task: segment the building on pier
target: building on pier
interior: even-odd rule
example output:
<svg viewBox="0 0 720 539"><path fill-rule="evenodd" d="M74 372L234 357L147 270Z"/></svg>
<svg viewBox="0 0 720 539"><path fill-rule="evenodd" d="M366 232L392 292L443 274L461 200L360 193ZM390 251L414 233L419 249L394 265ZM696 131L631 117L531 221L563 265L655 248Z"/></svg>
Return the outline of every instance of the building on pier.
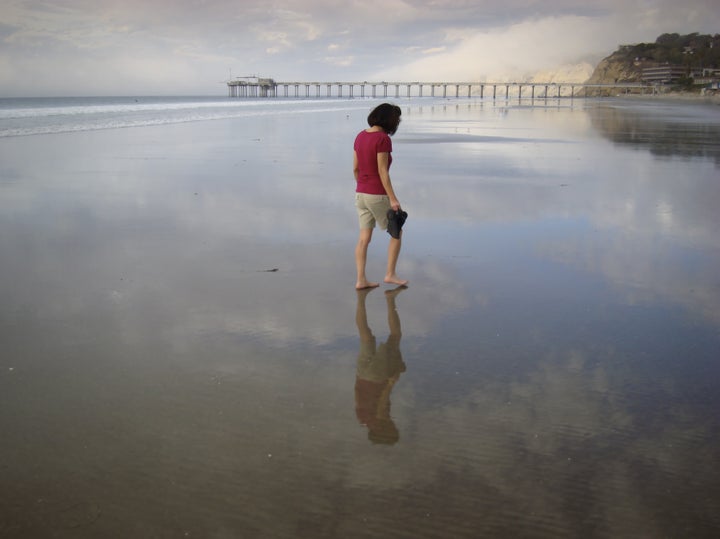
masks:
<svg viewBox="0 0 720 539"><path fill-rule="evenodd" d="M277 83L271 78L264 78L252 76L250 77L239 77L227 82L229 93L229 97L276 97Z"/></svg>

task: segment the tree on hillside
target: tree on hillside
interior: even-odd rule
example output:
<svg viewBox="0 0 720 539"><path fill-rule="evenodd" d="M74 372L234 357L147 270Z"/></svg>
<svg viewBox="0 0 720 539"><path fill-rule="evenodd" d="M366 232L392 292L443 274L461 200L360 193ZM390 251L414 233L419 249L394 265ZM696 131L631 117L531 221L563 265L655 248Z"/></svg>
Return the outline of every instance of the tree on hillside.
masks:
<svg viewBox="0 0 720 539"><path fill-rule="evenodd" d="M720 68L720 35L701 35L697 33L682 35L675 33L667 33L659 36L654 43L641 43L620 47L612 56L617 60L623 60L630 62L641 60L645 63L685 65L690 68L700 67L705 68Z"/></svg>

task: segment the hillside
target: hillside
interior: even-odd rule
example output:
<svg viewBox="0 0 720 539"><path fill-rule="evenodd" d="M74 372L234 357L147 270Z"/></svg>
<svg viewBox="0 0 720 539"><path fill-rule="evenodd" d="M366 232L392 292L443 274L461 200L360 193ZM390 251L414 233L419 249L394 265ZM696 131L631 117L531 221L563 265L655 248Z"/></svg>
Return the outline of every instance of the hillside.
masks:
<svg viewBox="0 0 720 539"><path fill-rule="evenodd" d="M654 43L643 43L621 46L613 53L599 62L587 83L641 82L642 68L655 66L667 63L685 66L689 69L696 68L720 68L720 34L710 35L702 35L695 33L684 35L674 33L660 35Z"/></svg>

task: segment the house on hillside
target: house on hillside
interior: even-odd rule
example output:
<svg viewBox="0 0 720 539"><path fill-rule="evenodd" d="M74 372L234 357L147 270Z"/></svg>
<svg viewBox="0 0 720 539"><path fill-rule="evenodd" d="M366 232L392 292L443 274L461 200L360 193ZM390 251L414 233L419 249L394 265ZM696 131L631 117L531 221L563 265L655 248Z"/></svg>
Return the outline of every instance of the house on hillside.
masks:
<svg viewBox="0 0 720 539"><path fill-rule="evenodd" d="M643 68L642 73L642 81L649 84L670 84L678 82L679 80L688 76L688 68L683 66L666 64L661 66L647 67Z"/></svg>
<svg viewBox="0 0 720 539"><path fill-rule="evenodd" d="M697 83L701 79L712 77L709 73L717 70L697 68L689 68L685 66L677 65L665 64L660 66L643 67L641 80L647 84L674 84L679 82L684 79L692 79Z"/></svg>

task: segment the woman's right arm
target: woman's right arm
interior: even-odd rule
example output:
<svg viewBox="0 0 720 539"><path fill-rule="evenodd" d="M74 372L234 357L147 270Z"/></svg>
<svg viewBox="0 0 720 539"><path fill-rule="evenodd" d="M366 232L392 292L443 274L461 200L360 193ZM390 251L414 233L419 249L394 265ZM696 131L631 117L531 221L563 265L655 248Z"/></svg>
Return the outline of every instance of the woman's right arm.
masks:
<svg viewBox="0 0 720 539"><path fill-rule="evenodd" d="M400 204L394 192L391 182L389 172L389 152L381 152L377 154L378 172L380 176L383 186L390 200L391 207L395 212L401 209Z"/></svg>

